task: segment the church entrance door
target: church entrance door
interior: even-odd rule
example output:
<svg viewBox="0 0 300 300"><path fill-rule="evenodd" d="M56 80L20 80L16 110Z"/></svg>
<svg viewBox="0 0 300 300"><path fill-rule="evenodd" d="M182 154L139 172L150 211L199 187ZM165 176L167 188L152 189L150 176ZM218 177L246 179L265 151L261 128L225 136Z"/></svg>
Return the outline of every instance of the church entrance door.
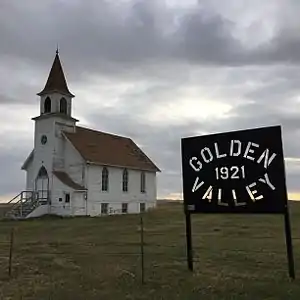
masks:
<svg viewBox="0 0 300 300"><path fill-rule="evenodd" d="M84 193L82 192L75 192L73 195L73 202L72 206L73 214L76 215L85 215L86 209L86 201L84 198Z"/></svg>
<svg viewBox="0 0 300 300"><path fill-rule="evenodd" d="M43 165L40 169L36 179L36 191L38 200L40 203L41 204L46 204L48 203L49 187L49 179L47 171Z"/></svg>

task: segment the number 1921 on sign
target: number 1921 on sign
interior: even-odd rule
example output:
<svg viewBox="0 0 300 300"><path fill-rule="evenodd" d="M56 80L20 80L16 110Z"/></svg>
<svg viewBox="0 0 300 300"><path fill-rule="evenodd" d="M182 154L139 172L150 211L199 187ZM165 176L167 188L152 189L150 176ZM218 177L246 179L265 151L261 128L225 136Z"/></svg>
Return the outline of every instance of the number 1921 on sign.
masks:
<svg viewBox="0 0 300 300"><path fill-rule="evenodd" d="M221 179L223 180L232 179L236 179L245 178L245 167L243 166L237 167L239 166L233 166L229 167L223 166L225 167L216 167L215 170L216 178L217 180Z"/></svg>

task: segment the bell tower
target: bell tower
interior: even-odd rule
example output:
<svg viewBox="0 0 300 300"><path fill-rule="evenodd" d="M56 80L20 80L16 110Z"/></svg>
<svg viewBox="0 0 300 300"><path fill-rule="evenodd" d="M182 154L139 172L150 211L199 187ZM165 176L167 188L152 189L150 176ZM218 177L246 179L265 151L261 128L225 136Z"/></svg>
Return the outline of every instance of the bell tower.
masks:
<svg viewBox="0 0 300 300"><path fill-rule="evenodd" d="M72 117L72 99L75 97L69 90L60 59L59 54L57 50L47 81L42 91L37 94L40 99L40 112L38 116L31 119L35 121L34 138L34 174L37 174L41 168L45 169L49 175L49 186L51 186L51 175L54 170L64 170L65 164L65 140L62 131L74 132L76 129L76 123L78 120Z"/></svg>
<svg viewBox="0 0 300 300"><path fill-rule="evenodd" d="M75 96L69 91L60 60L58 50L56 50L56 54L46 83L44 89L36 95L40 96L40 116L46 114L60 114L71 117L72 113L72 100Z"/></svg>

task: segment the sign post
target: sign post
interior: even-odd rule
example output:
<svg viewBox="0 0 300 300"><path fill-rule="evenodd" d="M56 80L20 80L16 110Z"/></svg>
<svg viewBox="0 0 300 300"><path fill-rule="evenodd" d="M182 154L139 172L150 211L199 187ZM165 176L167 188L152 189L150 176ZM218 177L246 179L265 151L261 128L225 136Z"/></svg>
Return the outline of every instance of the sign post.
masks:
<svg viewBox="0 0 300 300"><path fill-rule="evenodd" d="M187 257L188 269L191 271L193 271L193 255L192 242L192 238L191 221L191 214L186 209L185 213L186 221L186 232L187 250Z"/></svg>
<svg viewBox="0 0 300 300"><path fill-rule="evenodd" d="M287 252L288 264L289 272L289 276L293 279L295 279L294 259L293 254L292 238L289 214L288 207L286 204L286 210L284 214L285 232L286 242Z"/></svg>
<svg viewBox="0 0 300 300"><path fill-rule="evenodd" d="M289 267L289 274L291 278L295 277L292 241L289 215L283 151L281 126L265 127L200 136L182 138L181 142L183 189L184 207L186 219L187 256L189 269L193 271L192 252L191 219L191 215L197 213L228 213L251 214L279 214L284 215L287 252Z"/></svg>

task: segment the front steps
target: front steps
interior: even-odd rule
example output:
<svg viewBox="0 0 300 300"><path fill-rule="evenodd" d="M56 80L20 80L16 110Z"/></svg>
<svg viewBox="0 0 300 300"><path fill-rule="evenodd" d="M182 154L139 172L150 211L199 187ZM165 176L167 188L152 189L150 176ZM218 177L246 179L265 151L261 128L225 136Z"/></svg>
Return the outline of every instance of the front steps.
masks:
<svg viewBox="0 0 300 300"><path fill-rule="evenodd" d="M31 191L22 191L6 204L11 205L8 209L4 216L7 219L25 219L33 210L37 208L40 204L38 199L36 199L35 195L36 194Z"/></svg>

